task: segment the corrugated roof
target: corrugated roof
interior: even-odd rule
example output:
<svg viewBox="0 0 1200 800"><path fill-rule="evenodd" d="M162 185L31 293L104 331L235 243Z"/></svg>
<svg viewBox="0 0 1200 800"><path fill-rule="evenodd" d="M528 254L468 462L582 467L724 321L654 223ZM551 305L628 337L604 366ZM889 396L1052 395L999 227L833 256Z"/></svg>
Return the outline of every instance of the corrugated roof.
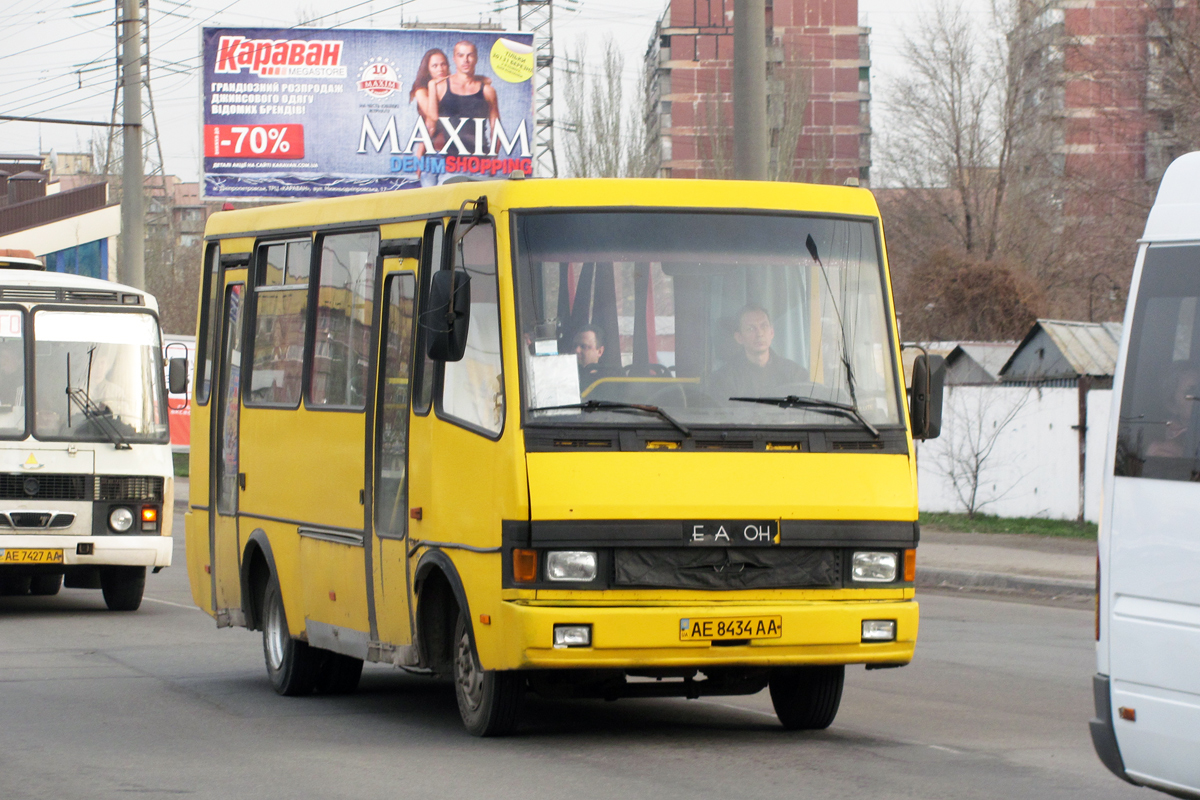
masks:
<svg viewBox="0 0 1200 800"><path fill-rule="evenodd" d="M957 349L961 349L963 353L974 361L992 377L997 379L1001 370L1018 346L1016 342L964 342L959 344Z"/></svg>
<svg viewBox="0 0 1200 800"><path fill-rule="evenodd" d="M1039 319L1007 361L1001 371L1005 372L1024 347L1041 331L1048 337L1077 375L1102 376L1113 376L1123 324L1114 322L1098 323L1043 319Z"/></svg>

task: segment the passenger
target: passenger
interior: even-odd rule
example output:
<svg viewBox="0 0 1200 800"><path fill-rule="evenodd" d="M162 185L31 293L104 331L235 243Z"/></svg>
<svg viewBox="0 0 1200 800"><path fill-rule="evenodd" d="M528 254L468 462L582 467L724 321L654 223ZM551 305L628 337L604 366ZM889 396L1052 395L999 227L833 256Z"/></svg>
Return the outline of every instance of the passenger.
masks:
<svg viewBox="0 0 1200 800"><path fill-rule="evenodd" d="M733 337L744 353L723 366L712 376L710 387L712 396L721 401L734 397L759 397L774 396L781 388L809 381L809 377L806 369L775 352L771 347L775 333L769 314L764 308L752 304L744 307L738 314L738 327Z"/></svg>
<svg viewBox="0 0 1200 800"><path fill-rule="evenodd" d="M1165 412L1164 432L1162 438L1149 443L1146 448L1146 457L1179 458L1190 456L1186 442L1191 441L1188 433L1196 403L1200 398L1200 370L1187 362L1173 366L1164 382Z"/></svg>
<svg viewBox="0 0 1200 800"><path fill-rule="evenodd" d="M589 325L580 329L573 338L574 349L577 357L579 372L579 383L581 391L585 391L594 383L602 378L613 377L613 373L603 366L600 362L605 350L605 337L603 329L595 325Z"/></svg>

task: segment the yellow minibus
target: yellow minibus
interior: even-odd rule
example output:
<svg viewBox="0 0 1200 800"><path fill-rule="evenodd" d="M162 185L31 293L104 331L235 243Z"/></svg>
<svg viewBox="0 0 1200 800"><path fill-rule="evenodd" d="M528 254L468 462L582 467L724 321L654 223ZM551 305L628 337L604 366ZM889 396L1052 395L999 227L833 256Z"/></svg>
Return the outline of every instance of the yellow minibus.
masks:
<svg viewBox="0 0 1200 800"><path fill-rule="evenodd" d="M186 521L187 564L195 602L221 625L261 630L267 671L275 690L286 695L352 691L367 660L454 679L462 720L473 735L499 735L514 729L524 695L605 698L753 694L767 688L785 728L825 728L838 712L846 664L901 667L913 657L919 617L913 589L918 538L914 438L936 436L941 416L941 361L919 355L907 400L880 219L872 194L857 188L774 183L643 180L529 180L512 178L217 213L208 221L192 404L191 492Z"/></svg>

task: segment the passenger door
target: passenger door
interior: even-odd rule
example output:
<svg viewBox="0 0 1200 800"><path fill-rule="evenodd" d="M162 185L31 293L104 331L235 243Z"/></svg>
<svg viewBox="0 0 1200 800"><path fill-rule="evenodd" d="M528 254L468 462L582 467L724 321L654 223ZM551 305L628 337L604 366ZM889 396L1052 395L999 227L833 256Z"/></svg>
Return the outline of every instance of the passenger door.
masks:
<svg viewBox="0 0 1200 800"><path fill-rule="evenodd" d="M374 420L372 494L369 523L374 531L372 562L375 624L373 631L376 641L402 647L411 642L412 623L409 600L410 575L406 553L409 516L409 438L416 307L416 254L421 239L413 239L404 246L404 257L385 259L385 266L378 364L378 387Z"/></svg>
<svg viewBox="0 0 1200 800"><path fill-rule="evenodd" d="M243 319L245 283L230 281L225 287L221 318L223 322L218 388L211 406L213 417L213 454L210 490L210 545L215 605L218 627L241 621L231 618L231 614L241 615L238 518L241 483L240 462L240 431Z"/></svg>

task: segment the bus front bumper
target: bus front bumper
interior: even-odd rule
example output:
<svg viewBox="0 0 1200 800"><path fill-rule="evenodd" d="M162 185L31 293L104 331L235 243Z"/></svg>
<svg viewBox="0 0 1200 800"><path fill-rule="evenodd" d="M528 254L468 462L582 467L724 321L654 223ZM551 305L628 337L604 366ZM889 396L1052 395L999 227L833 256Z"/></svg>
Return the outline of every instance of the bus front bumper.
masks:
<svg viewBox="0 0 1200 800"><path fill-rule="evenodd" d="M494 627L474 623L482 663L486 669L747 666L757 667L863 663L900 666L912 660L918 628L919 610L916 600L895 601L845 601L710 605L596 607L592 606L539 605L509 601L502 604L500 625ZM727 641L683 641L680 628L702 620L779 618L782 630L778 637ZM590 626L591 644L585 647L554 647L555 625ZM895 641L863 641L863 620L895 620ZM495 629L504 630L504 636L492 638L489 633Z"/></svg>
<svg viewBox="0 0 1200 800"><path fill-rule="evenodd" d="M132 566L169 567L172 560L172 537L159 535L82 536L43 534L0 534L0 551L17 550L62 550L61 566ZM0 569L19 569L24 566L57 566L59 562L13 562L0 555Z"/></svg>

